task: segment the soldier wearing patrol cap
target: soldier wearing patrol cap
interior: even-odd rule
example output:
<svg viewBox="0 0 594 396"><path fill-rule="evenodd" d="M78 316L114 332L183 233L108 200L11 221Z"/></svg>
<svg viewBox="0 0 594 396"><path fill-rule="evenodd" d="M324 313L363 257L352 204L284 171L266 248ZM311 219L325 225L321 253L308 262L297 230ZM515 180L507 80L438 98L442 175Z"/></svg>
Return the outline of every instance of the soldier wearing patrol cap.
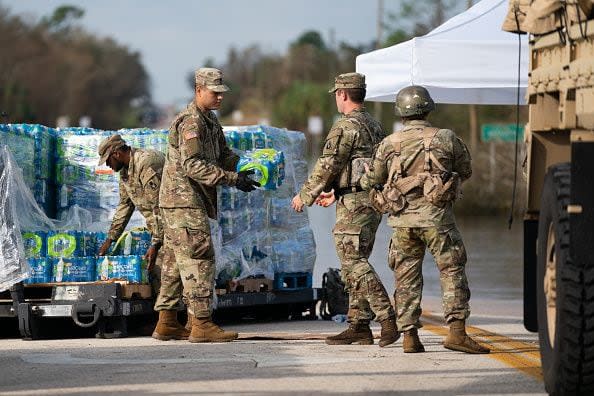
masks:
<svg viewBox="0 0 594 396"><path fill-rule="evenodd" d="M460 183L471 176L471 159L465 143L450 130L432 127L426 119L429 113L435 109L435 104L428 91L422 86L410 86L400 90L396 97L396 112L401 116L404 127L385 138L378 146L371 168L361 179L361 187L371 191L371 202L379 211L389 214L388 223L394 229L389 250L389 267L394 270L396 285L395 297L399 329L404 332L403 348L405 353L424 352L424 347L419 338L417 329L421 327L420 323L422 286L422 263L426 248L431 252L439 269L445 320L450 325L450 331L444 342L445 348L470 353L490 353L488 349L475 342L465 333L465 321L469 314L469 303L470 293L465 272L466 252L462 238L455 223L453 204L458 195Z"/></svg>
<svg viewBox="0 0 594 396"><path fill-rule="evenodd" d="M160 277L162 262L162 252L160 248L163 242L163 230L162 221L159 210L159 191L161 183L161 177L165 159L164 155L159 151L131 148L120 135L116 134L108 137L99 144L98 152L100 156L99 165L107 164L113 171L120 173L119 190L120 199L109 230L107 239L100 248L98 255L102 256L106 254L112 243L120 237L135 209L139 210L146 220L146 224L151 234L151 245L145 255L147 261L150 280L154 296L158 295L160 287Z"/></svg>
<svg viewBox="0 0 594 396"><path fill-rule="evenodd" d="M327 344L373 344L373 337L368 323L374 318L381 324L381 338L378 344L382 347L391 344L397 340L399 336L395 321L395 313L385 289L374 269L368 260L374 244L375 234L381 220L381 215L372 208L369 202L368 193L362 190L359 181L366 163L370 163L374 148L385 136L381 126L363 107L366 90L365 76L358 73L347 73L336 76L334 85L329 92L334 94L338 111L344 115L332 127L326 139L323 151L306 183L292 201L292 207L300 213L305 205L311 206L314 202L327 207L336 201L336 224L333 231L336 249L341 263L341 274L349 295L348 329L339 334L326 339Z"/></svg>
<svg viewBox="0 0 594 396"><path fill-rule="evenodd" d="M159 202L164 222L164 260L161 279L162 285L155 307L159 314L159 320L152 337L163 340L188 338L189 342L212 342L231 341L237 338L238 333L224 331L211 321L211 314L215 271L214 250L210 234L209 219L217 219L217 200L216 187L220 185L233 186L245 192L253 191L259 184L248 177L250 172L235 172L239 157L227 147L221 125L212 110L219 109L225 92L230 89L223 83L222 71L212 68L200 68L195 73L195 99L174 120L169 128L168 151L165 162ZM190 335L177 321L176 308L180 302L182 289L184 299L188 306Z"/></svg>

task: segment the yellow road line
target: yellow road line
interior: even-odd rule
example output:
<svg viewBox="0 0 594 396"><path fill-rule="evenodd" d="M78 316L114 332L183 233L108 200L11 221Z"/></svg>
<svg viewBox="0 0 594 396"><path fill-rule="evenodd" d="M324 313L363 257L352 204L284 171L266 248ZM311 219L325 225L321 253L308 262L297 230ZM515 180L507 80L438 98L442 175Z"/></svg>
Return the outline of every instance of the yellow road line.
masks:
<svg viewBox="0 0 594 396"><path fill-rule="evenodd" d="M474 326L466 326L467 333L490 348L491 352L488 356L516 369L538 380L543 381L542 371L539 350L537 345L515 340ZM423 310L423 318L430 324L424 324L423 328L431 332L442 336L446 336L448 332L447 328L440 324L443 320L435 315Z"/></svg>

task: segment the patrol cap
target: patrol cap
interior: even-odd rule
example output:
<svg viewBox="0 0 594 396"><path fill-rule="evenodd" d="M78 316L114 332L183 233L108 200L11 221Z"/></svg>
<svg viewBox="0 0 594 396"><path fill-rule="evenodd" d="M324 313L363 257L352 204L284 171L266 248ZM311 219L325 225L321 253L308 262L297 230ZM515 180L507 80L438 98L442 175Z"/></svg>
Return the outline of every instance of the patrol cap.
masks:
<svg viewBox="0 0 594 396"><path fill-rule="evenodd" d="M329 93L334 93L336 90L346 88L365 89L366 87L365 80L365 76L362 74L352 72L354 73L349 73L341 74L335 77L335 82L334 87L329 90Z"/></svg>
<svg viewBox="0 0 594 396"><path fill-rule="evenodd" d="M195 71L195 80L196 86L204 86L208 89L215 92L226 92L230 89L223 83L223 73L219 69L213 68L200 68Z"/></svg>
<svg viewBox="0 0 594 396"><path fill-rule="evenodd" d="M105 164L109 156L116 150L126 145L126 143L119 134L115 134L117 135L112 135L105 139L101 142L98 148L98 152L100 157L98 166Z"/></svg>

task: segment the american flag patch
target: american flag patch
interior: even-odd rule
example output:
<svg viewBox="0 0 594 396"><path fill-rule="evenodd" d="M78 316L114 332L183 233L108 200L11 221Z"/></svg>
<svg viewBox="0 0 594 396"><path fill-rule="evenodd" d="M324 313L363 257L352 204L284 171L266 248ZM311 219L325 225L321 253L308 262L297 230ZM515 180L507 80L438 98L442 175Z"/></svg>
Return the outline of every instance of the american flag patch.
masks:
<svg viewBox="0 0 594 396"><path fill-rule="evenodd" d="M187 140L194 138L198 138L198 134L194 131L188 131L184 133L184 139Z"/></svg>

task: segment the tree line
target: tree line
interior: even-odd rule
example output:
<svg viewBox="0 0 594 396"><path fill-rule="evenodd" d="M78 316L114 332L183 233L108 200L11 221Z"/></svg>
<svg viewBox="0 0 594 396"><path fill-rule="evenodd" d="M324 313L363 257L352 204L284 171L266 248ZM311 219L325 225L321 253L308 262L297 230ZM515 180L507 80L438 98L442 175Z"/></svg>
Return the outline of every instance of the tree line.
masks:
<svg viewBox="0 0 594 396"><path fill-rule="evenodd" d="M8 10L0 6L0 46L2 53L0 57L0 111L5 112L11 123L37 123L54 126L59 116L67 116L75 126L81 116L91 116L93 126L108 129L137 126L144 106L150 103L149 77L141 61L139 53L131 51L111 38L99 38L76 26L75 22L84 15L84 10L75 7L63 6L58 8L51 14L34 23L24 21L21 17L10 15Z"/></svg>

